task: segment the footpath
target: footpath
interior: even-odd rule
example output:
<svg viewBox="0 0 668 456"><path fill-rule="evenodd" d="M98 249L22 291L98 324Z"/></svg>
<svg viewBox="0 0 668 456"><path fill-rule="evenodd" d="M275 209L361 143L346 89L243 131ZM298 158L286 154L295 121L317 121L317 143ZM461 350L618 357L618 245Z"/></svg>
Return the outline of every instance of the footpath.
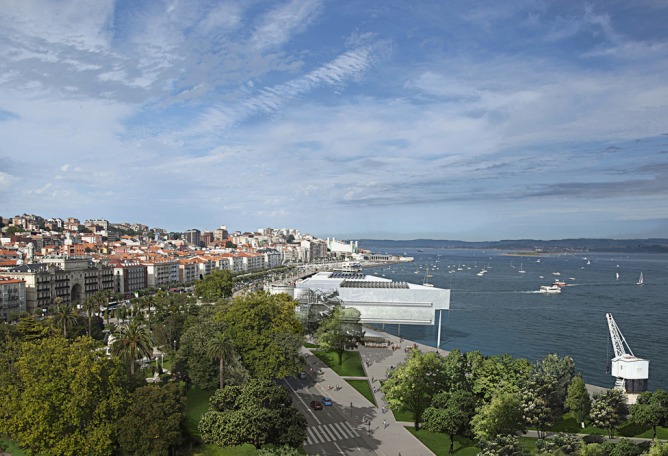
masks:
<svg viewBox="0 0 668 456"><path fill-rule="evenodd" d="M385 379L388 370L405 360L407 355L404 348L417 346L423 352L436 352L435 348L405 340L398 337L365 328L367 335L383 337L399 348L393 350L387 347L372 347L360 346L358 350L365 370L366 377L341 377L307 349L303 349L309 368L309 373L317 382L318 387L324 396L333 398L334 405L349 422L380 456L430 456L435 455L405 428L414 424L397 422L380 389L380 381ZM374 394L376 404L372 404L358 391L348 384L346 380L364 380L368 381Z"/></svg>
<svg viewBox="0 0 668 456"><path fill-rule="evenodd" d="M315 379L322 395L332 397L334 405L349 422L367 441L379 456L431 456L435 454L408 431L405 426L413 426L413 422L400 422L396 420L385 399L384 395L380 390L380 381L386 378L388 370L404 361L407 356L406 348L416 347L423 352L437 352L447 356L448 351L441 350L369 328L365 328L367 336L383 338L398 348L394 350L387 347L373 347L360 345L358 349L366 375L365 377L341 377L307 349L302 349L309 365L311 377ZM374 394L376 404L372 404L360 393L348 384L346 380L364 380L368 381ZM597 441L608 441L607 437L584 434L576 434L581 438ZM607 388L587 384L587 388L590 394L601 392ZM538 438L537 432L530 430L524 436ZM629 438L636 443L651 440L644 438ZM621 439L617 436L610 440L616 442Z"/></svg>

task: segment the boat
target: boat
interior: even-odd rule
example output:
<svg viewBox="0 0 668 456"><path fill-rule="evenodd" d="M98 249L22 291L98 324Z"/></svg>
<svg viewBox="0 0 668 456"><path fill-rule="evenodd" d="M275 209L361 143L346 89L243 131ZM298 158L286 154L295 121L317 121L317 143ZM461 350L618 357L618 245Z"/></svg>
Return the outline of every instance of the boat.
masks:
<svg viewBox="0 0 668 456"><path fill-rule="evenodd" d="M638 285L644 285L644 281L643 274L641 271L637 284Z"/></svg>
<svg viewBox="0 0 668 456"><path fill-rule="evenodd" d="M619 274L620 273L616 272L616 280L619 280Z"/></svg>
<svg viewBox="0 0 668 456"><path fill-rule="evenodd" d="M589 261L588 259L586 264L589 265L591 264L590 259Z"/></svg>
<svg viewBox="0 0 668 456"><path fill-rule="evenodd" d="M567 286L566 282L565 282L561 280L555 280L552 285L552 286L563 287Z"/></svg>
<svg viewBox="0 0 668 456"><path fill-rule="evenodd" d="M541 285L539 292L545 294L556 294L561 293L561 289L559 286L555 285L543 285L542 287Z"/></svg>
<svg viewBox="0 0 668 456"><path fill-rule="evenodd" d="M520 270L517 272L522 274L525 273L527 272L523 269L523 263L521 263Z"/></svg>

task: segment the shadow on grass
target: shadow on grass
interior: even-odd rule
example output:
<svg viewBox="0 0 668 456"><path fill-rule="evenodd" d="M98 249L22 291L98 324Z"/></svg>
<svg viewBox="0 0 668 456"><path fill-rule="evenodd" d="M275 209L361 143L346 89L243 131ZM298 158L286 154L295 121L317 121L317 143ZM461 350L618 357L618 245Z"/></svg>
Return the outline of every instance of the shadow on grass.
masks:
<svg viewBox="0 0 668 456"><path fill-rule="evenodd" d="M362 366L361 360L358 352L352 351L344 351L341 364L339 364L339 359L337 353L330 351L314 351L313 354L326 364L330 368L340 376L345 377L365 377L366 375Z"/></svg>
<svg viewBox="0 0 668 456"><path fill-rule="evenodd" d="M406 427L410 432L437 456L448 456L450 447L450 440L448 436L444 434L431 432L424 429L417 431L412 427ZM474 441L464 437L456 436L454 440L454 453L461 456L476 455L481 451L476 445Z"/></svg>
<svg viewBox="0 0 668 456"><path fill-rule="evenodd" d="M368 380L346 380L347 384L348 383L365 397L371 404L376 405L375 398L369 385Z"/></svg>

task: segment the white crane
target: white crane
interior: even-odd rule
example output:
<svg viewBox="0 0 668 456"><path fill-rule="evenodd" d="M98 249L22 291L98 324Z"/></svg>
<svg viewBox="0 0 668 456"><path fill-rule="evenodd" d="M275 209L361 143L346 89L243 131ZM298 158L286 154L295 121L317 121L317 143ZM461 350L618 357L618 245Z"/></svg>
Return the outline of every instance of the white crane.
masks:
<svg viewBox="0 0 668 456"><path fill-rule="evenodd" d="M615 388L622 390L629 394L638 394L647 390L647 385L649 374L649 361L635 356L623 336L611 314L607 312L606 316L615 355L611 362L611 373L616 379Z"/></svg>

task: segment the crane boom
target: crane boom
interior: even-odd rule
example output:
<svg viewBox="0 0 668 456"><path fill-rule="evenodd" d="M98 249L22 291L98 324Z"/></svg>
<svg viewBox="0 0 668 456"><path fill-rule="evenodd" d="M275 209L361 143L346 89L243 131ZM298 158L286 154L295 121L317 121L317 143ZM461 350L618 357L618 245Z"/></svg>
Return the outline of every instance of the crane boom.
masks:
<svg viewBox="0 0 668 456"><path fill-rule="evenodd" d="M621 332L617 326L612 314L608 313L606 315L611 338L613 347L615 353L615 357L620 357L626 354L633 356L635 356L623 336Z"/></svg>

